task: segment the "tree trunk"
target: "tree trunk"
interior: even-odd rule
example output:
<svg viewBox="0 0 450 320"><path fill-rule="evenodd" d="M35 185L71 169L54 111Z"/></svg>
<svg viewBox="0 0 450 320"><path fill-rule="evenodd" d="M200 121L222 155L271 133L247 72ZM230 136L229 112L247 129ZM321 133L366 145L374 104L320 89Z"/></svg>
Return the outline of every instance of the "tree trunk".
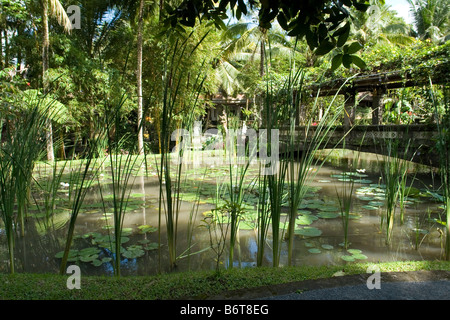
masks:
<svg viewBox="0 0 450 320"><path fill-rule="evenodd" d="M138 19L139 19L138 23L137 46L137 85L138 107L137 113L138 131L138 146L139 154L144 154L143 131L144 124L143 119L143 108L142 85L142 65L143 35L143 16L144 0L140 0L139 12Z"/></svg>
<svg viewBox="0 0 450 320"><path fill-rule="evenodd" d="M49 39L48 16L48 0L43 0L43 14L42 18L43 22L43 38L42 61L42 76L44 96L47 92L46 77L46 72L49 67ZM50 119L48 118L46 122L46 132L47 154L47 161L54 161L53 139L52 124Z"/></svg>
<svg viewBox="0 0 450 320"><path fill-rule="evenodd" d="M7 29L5 29L3 30L4 34L4 50L5 60L4 58L5 63L5 67L8 67L9 65L9 53L8 40L8 36Z"/></svg>
<svg viewBox="0 0 450 320"><path fill-rule="evenodd" d="M264 37L262 37L260 43L260 52L261 50L260 57L260 75L262 78L265 74L265 44Z"/></svg>
<svg viewBox="0 0 450 320"><path fill-rule="evenodd" d="M2 38L3 29L0 28L0 68L2 69L4 68L3 59L3 36Z"/></svg>
<svg viewBox="0 0 450 320"><path fill-rule="evenodd" d="M161 23L162 19L162 15L164 4L164 0L160 0L159 3L159 20Z"/></svg>

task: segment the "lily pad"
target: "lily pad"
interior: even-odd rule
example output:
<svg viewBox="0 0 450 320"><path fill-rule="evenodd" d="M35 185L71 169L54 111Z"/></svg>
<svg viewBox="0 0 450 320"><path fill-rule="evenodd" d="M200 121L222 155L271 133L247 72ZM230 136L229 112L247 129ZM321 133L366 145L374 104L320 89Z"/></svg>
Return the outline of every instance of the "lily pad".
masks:
<svg viewBox="0 0 450 320"><path fill-rule="evenodd" d="M319 212L317 215L319 218L330 219L336 218L340 216L340 214L336 212Z"/></svg>
<svg viewBox="0 0 450 320"><path fill-rule="evenodd" d="M154 232L158 230L157 227L156 227L149 225L142 225L138 227L138 228L142 234L147 233Z"/></svg>
<svg viewBox="0 0 450 320"><path fill-rule="evenodd" d="M153 243L149 243L143 246L143 249L148 251L153 250L155 250L159 248L159 244L155 242L151 242Z"/></svg>
<svg viewBox="0 0 450 320"><path fill-rule="evenodd" d="M77 258L79 254L78 250L70 250L68 256L69 259L75 259ZM61 259L62 257L63 259L64 253L66 251L61 251L55 254L55 258Z"/></svg>
<svg viewBox="0 0 450 320"><path fill-rule="evenodd" d="M132 245L128 247L127 247L125 251L125 252L122 253L123 256L128 259L134 259L143 256L145 253L142 246L138 245Z"/></svg>
<svg viewBox="0 0 450 320"><path fill-rule="evenodd" d="M358 199L365 201L370 201L374 200L374 197L372 196L358 196Z"/></svg>
<svg viewBox="0 0 450 320"><path fill-rule="evenodd" d="M96 260L97 260L98 256L97 254L92 254L94 255L84 255L80 256L80 260L83 262L92 262Z"/></svg>
<svg viewBox="0 0 450 320"><path fill-rule="evenodd" d="M354 219L354 220L362 218L362 215L355 213L350 213L348 217L350 219Z"/></svg>
<svg viewBox="0 0 450 320"><path fill-rule="evenodd" d="M323 232L319 229L314 227L308 227L308 226L300 229L296 229L294 232L295 234L310 237L316 237L321 235L322 233Z"/></svg>
<svg viewBox="0 0 450 320"><path fill-rule="evenodd" d="M316 248L312 248L307 251L314 254L318 254L321 253L321 250Z"/></svg>
<svg viewBox="0 0 450 320"><path fill-rule="evenodd" d="M385 203L381 201L370 201L368 204L368 205L373 206L377 206L379 207L384 206Z"/></svg>
<svg viewBox="0 0 450 320"><path fill-rule="evenodd" d="M88 247L79 251L79 255L82 256L88 256L95 255L99 254L101 250L95 247Z"/></svg>
<svg viewBox="0 0 450 320"><path fill-rule="evenodd" d="M369 205L365 205L361 207L367 210L377 210L381 208L378 207Z"/></svg>
<svg viewBox="0 0 450 320"><path fill-rule="evenodd" d="M308 225L312 224L314 220L311 215L301 215L296 218L296 223L300 225Z"/></svg>
<svg viewBox="0 0 450 320"><path fill-rule="evenodd" d="M142 198L146 196L145 194L141 193L134 193L130 194L130 197L137 198Z"/></svg>
<svg viewBox="0 0 450 320"><path fill-rule="evenodd" d="M362 251L358 249L349 249L346 251L354 255L355 254L360 254Z"/></svg>
<svg viewBox="0 0 450 320"><path fill-rule="evenodd" d="M372 183L372 180L364 179L357 179L353 181L356 183L364 184L368 184Z"/></svg>
<svg viewBox="0 0 450 320"><path fill-rule="evenodd" d="M334 249L335 248L331 245L326 244L322 244L321 246L323 249L330 250Z"/></svg>
<svg viewBox="0 0 450 320"><path fill-rule="evenodd" d="M321 211L336 211L340 209L334 206L323 206L318 209Z"/></svg>
<svg viewBox="0 0 450 320"><path fill-rule="evenodd" d="M361 254L353 254L353 256L355 259L362 260L368 259L369 258L365 255L360 253Z"/></svg>
<svg viewBox="0 0 450 320"><path fill-rule="evenodd" d="M102 261L98 259L94 259L92 262L92 266L93 265L97 267L102 265L103 263Z"/></svg>
<svg viewBox="0 0 450 320"><path fill-rule="evenodd" d="M349 262L355 261L355 259L353 255L342 255L341 258L342 259Z"/></svg>

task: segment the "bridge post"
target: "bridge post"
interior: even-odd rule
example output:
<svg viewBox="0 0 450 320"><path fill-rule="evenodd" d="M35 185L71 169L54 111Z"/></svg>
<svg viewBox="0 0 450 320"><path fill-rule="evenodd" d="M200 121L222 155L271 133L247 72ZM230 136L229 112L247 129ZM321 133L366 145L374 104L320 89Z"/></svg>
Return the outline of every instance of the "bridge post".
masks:
<svg viewBox="0 0 450 320"><path fill-rule="evenodd" d="M375 125L380 125L382 122L383 111L382 104L383 95L385 94L385 90L383 88L377 87L372 92L372 124Z"/></svg>
<svg viewBox="0 0 450 320"><path fill-rule="evenodd" d="M351 126L353 125L355 118L355 106L356 100L355 96L355 91L351 90L352 91L346 91L344 94L345 99L344 112L344 127L347 129Z"/></svg>

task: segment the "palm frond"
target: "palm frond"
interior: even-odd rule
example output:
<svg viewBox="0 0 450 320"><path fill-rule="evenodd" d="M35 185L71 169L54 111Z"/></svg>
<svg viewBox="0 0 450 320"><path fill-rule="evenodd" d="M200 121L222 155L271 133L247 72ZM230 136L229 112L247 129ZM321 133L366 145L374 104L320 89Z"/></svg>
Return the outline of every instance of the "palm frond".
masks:
<svg viewBox="0 0 450 320"><path fill-rule="evenodd" d="M59 0L45 0L43 1L48 1L50 11L52 16L56 18L58 22L64 29L67 33L70 33L72 28L72 24L64 8L60 2Z"/></svg>

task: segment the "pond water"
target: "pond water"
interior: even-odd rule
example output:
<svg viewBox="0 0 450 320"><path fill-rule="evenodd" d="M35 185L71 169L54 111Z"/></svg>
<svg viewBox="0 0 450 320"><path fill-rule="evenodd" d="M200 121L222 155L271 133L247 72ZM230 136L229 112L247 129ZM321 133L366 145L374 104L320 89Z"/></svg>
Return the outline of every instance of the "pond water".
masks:
<svg viewBox="0 0 450 320"><path fill-rule="evenodd" d="M398 207L391 245L386 245L384 231L381 225L381 217L384 213L384 192L381 176L381 157L373 154L358 154L358 162L354 162L355 153L348 150L336 150L334 155L322 168L312 167L317 173L310 185L311 189L299 208L293 254L293 265L332 265L359 262L373 262L407 260L433 260L443 258L442 226L438 223L443 205L432 195L438 184L430 168L410 165L410 193L407 199L403 222L399 218ZM158 209L159 182L154 164L149 163L147 173L135 172L124 221L123 248L121 270L122 275L149 275L169 270L164 212L160 218ZM217 253L209 247L217 242L211 238L212 230L207 228L207 218L215 207L216 196L225 190L224 183L229 181L228 166L209 166L184 169L177 233L177 252L180 256L175 271L196 270L208 270L216 268ZM104 170L102 192L94 187L87 195L77 220L73 250L69 264L79 263L83 274L101 275L113 273L108 234L112 223L111 197L108 191L108 171ZM55 212L51 222L45 220L41 211L35 206L30 207L24 235L17 235L15 256L17 272L46 272L55 273L59 271L61 252L64 248L70 211L66 206L67 198L62 181ZM245 185L253 187L251 191L245 194L244 201L247 212L240 224L233 265L240 267L256 266L257 244L255 226L258 195L254 178L259 170L252 166L246 176ZM344 186L345 172L353 172L355 179L350 223L348 233L350 245L347 250L342 247L344 235L337 194ZM0 224L0 272L8 272L7 249L4 231ZM272 266L272 234L269 228L265 246L264 265ZM280 264L284 266L287 262L287 241L282 241ZM228 267L228 254L226 250L219 258L221 267ZM162 245L158 251L159 241Z"/></svg>

